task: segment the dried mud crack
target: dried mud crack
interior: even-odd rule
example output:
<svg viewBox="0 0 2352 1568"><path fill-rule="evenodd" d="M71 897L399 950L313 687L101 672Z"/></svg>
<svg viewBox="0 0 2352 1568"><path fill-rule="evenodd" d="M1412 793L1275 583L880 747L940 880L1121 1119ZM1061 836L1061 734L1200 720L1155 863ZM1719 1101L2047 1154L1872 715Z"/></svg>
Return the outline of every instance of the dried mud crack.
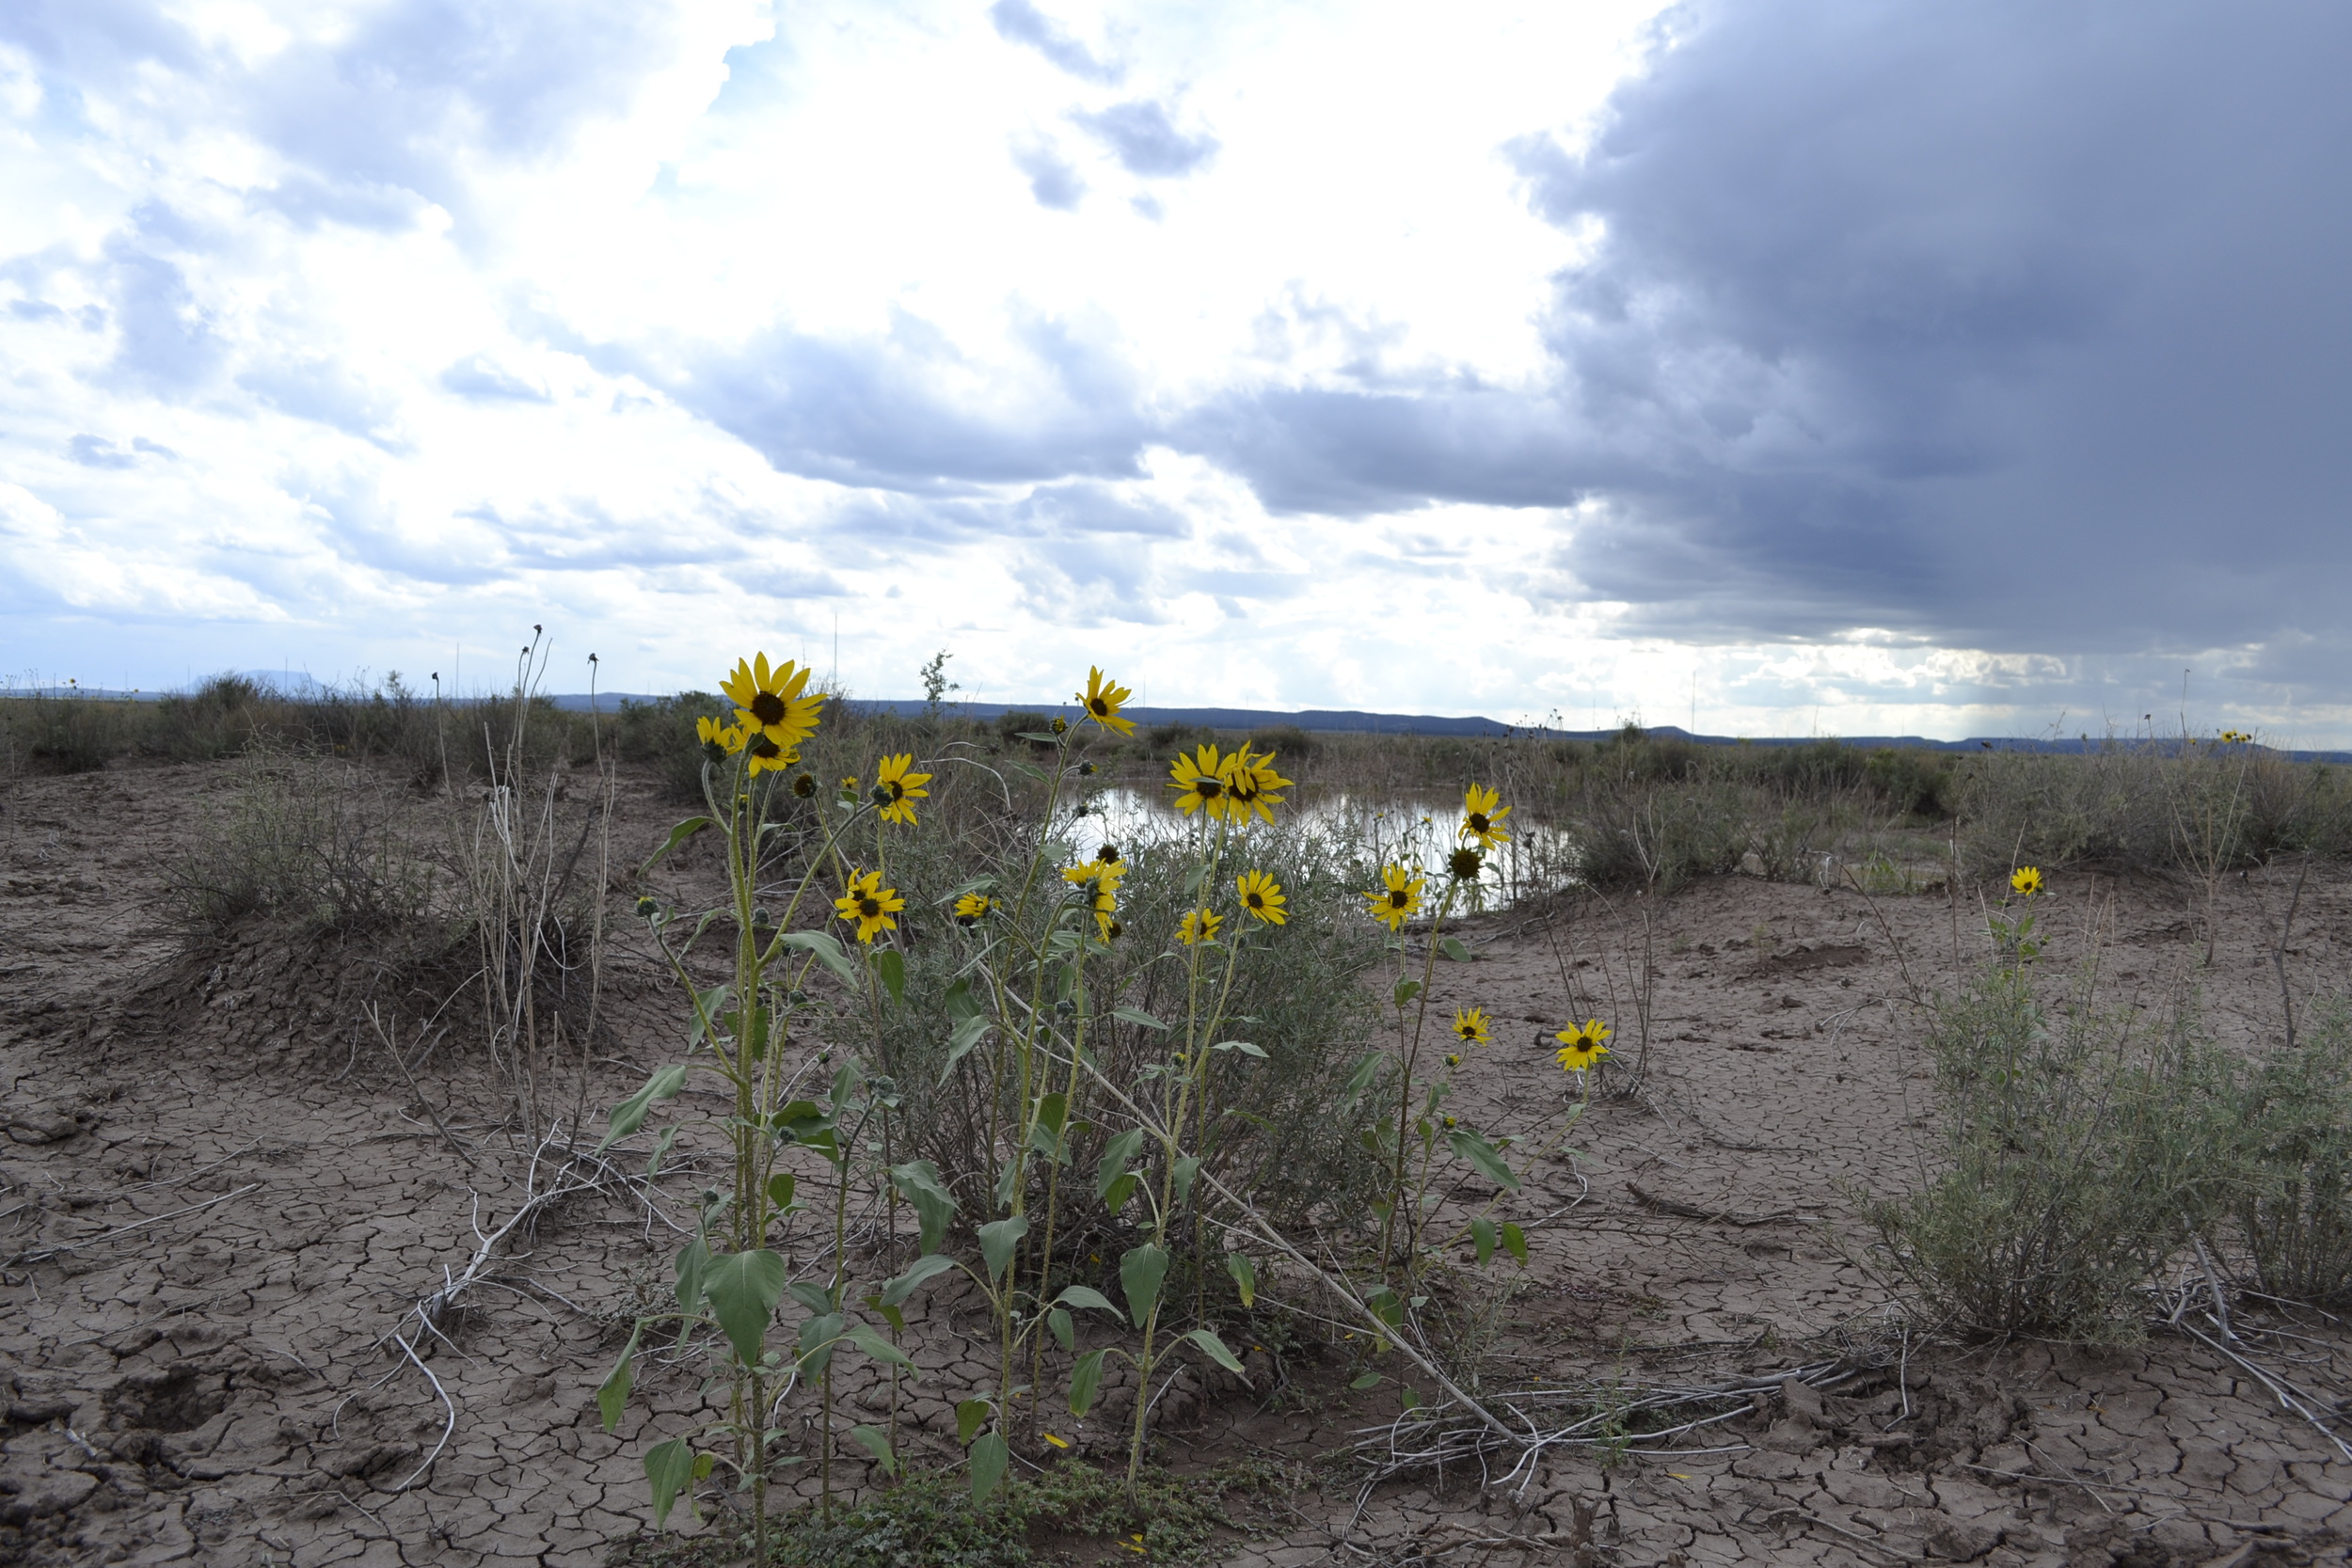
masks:
<svg viewBox="0 0 2352 1568"><path fill-rule="evenodd" d="M17 783L0 912L0 1563L596 1564L648 1527L639 1456L706 1406L694 1364L649 1365L620 1433L602 1432L593 1394L674 1243L659 1205L513 1132L492 1073L457 1035L399 1072L368 1034L367 1002L413 1022L409 998L353 945L256 929L196 957L159 921L159 875L219 770L190 766ZM1619 1006L1621 1060L1645 1067L1643 1095L1599 1101L1566 1155L1537 1164L1517 1207L1533 1256L1484 1366L1482 1392L1575 1434L1535 1454L1468 1447L1361 1489L1363 1467L1328 1462L1400 1427L1396 1384L1355 1391L1344 1356L1249 1357L1250 1380L1191 1377L1166 1396L1166 1460L1179 1471L1256 1457L1314 1466L1324 1484L1237 1511L1209 1558L1246 1563L1702 1563L2286 1564L2346 1560L2352 1463L2229 1356L2182 1333L2099 1355L2025 1342L1963 1351L1892 1328L1886 1296L1850 1260L1851 1191L1899 1189L1920 1166L1932 1106L1908 987L1948 985L1965 958L1945 895L1879 899L1735 877L1697 884L1650 909L1647 1044ZM1549 927L1521 913L1493 922L1470 964L1438 966L1438 1006L1479 1005L1508 1024L1468 1066L1460 1097L1486 1125L1536 1125L1562 1108L1547 1034L1593 996L1617 936L1595 919ZM952 1458L956 1390L993 1375L980 1305L943 1290L911 1321L910 1350L924 1374L901 1410L916 1465ZM2178 888L2122 886L2107 963L2160 990L2204 955ZM595 1105L627 1092L676 1027L643 954L617 953ZM2310 994L2342 990L2352 970L2352 882L2313 873L2289 964ZM2250 940L2203 972L2208 1016L2250 1039L2277 1006L2272 955ZM2239 1318L2239 1333L2292 1332L2296 1385L2337 1400L2352 1388L2352 1340L2325 1319ZM1113 1388L1074 1450L1106 1463L1135 1390ZM668 823L645 786L625 800L624 829L649 848ZM887 1407L882 1385L846 1379L837 1393L858 1420ZM811 1404L796 1390L781 1423L804 1442ZM1076 1536L1051 1544L1088 1560L1117 1554ZM1680 1389L1684 1405L1643 1411L1645 1391ZM690 1137L671 1180L700 1180Z"/></svg>

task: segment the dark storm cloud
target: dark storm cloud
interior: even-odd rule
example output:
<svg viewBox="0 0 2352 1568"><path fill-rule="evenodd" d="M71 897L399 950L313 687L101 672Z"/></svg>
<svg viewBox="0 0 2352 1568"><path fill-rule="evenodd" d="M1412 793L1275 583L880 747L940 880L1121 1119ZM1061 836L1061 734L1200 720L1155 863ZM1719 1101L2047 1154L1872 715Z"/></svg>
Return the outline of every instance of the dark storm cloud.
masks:
<svg viewBox="0 0 2352 1568"><path fill-rule="evenodd" d="M2340 624L2335 586L2351 571L2352 418L2352 185L2340 171L2352 115L2337 69L2352 53L2352 10L2322 4L1918 7L1847 0L1693 6L1668 18L1677 40L1616 96L1598 142L1581 159L1538 137L1512 148L1536 212L1571 231L1600 233L1590 263L1561 277L1545 329L1558 372L1549 394L1283 392L1215 404L1193 417L1194 436L1278 505L1367 512L1438 499L1593 506L1561 558L1586 592L1635 601L1657 628L1688 635L1802 634L1870 625L1985 644L2109 648L2230 644Z"/></svg>
<svg viewBox="0 0 2352 1568"><path fill-rule="evenodd" d="M1083 80L1115 85L1123 75L1123 69L1115 62L1102 60L1059 24L1025 0L997 0L989 12L990 21L1000 37L1010 42L1030 48L1059 69Z"/></svg>
<svg viewBox="0 0 2352 1568"><path fill-rule="evenodd" d="M1178 130L1163 104L1148 100L1119 103L1098 113L1075 112L1071 119L1101 141L1129 172L1144 178L1173 178L1188 175L1215 155L1221 144L1206 132L1191 136Z"/></svg>

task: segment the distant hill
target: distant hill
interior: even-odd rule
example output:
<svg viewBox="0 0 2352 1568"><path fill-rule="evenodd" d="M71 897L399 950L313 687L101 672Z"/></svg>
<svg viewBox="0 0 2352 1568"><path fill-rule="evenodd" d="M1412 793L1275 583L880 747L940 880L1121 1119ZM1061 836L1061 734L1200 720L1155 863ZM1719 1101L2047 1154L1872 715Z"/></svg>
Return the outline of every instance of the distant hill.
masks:
<svg viewBox="0 0 2352 1568"><path fill-rule="evenodd" d="M1129 707L1122 714L1143 727L1174 723L1241 733L1287 726L1310 732L1467 737L1538 736L1591 742L1613 738L1620 729L1575 730L1509 725L1488 718L1388 714L1356 710L1265 710L1215 707ZM1952 752L2006 752L2073 754L2098 751L2106 742L2096 737L2017 737L1974 736L1960 740L1937 740L1916 736L1733 736L1692 734L1678 726L1663 724L1645 728L1648 736L1710 745L1802 746L1823 740L1859 749L1894 748ZM951 702L941 705L949 716L991 723L1007 712L1073 713L1075 708L1064 703L998 704ZM331 696L335 689L300 673L258 671L240 673L295 701ZM867 711L914 717L930 706L920 700L850 700L850 705ZM663 702L672 694L598 692L592 699L596 711L615 712L622 704ZM2352 751L2287 751L2278 753L2297 761L2352 763ZM557 693L548 697L558 709L589 712L593 703L589 693ZM78 689L86 697L154 699L167 693L142 691L135 693ZM2159 737L2150 743L2169 751L2179 748L2179 739ZM65 688L40 688L43 694L64 695ZM14 694L32 695L34 689L15 688Z"/></svg>

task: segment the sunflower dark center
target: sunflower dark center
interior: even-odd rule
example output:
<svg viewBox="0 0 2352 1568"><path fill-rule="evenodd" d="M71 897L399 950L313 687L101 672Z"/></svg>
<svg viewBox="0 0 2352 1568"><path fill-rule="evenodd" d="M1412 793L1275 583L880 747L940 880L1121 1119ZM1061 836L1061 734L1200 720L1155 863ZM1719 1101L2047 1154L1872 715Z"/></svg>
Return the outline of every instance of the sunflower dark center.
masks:
<svg viewBox="0 0 2352 1568"><path fill-rule="evenodd" d="M1245 900L1248 906L1253 910L1263 908L1263 900L1262 895L1254 891L1246 895Z"/></svg>
<svg viewBox="0 0 2352 1568"><path fill-rule="evenodd" d="M777 693L762 690L755 694L748 709L763 726L781 723L787 712L786 702Z"/></svg>
<svg viewBox="0 0 2352 1568"><path fill-rule="evenodd" d="M904 787L898 780L894 779L886 782L886 785L890 792L894 802L903 799L905 795Z"/></svg>
<svg viewBox="0 0 2352 1568"><path fill-rule="evenodd" d="M877 918L882 911L879 900L869 895L860 899L857 907L862 917L868 919Z"/></svg>
<svg viewBox="0 0 2352 1568"><path fill-rule="evenodd" d="M1090 712L1098 718L1106 717L1110 711L1108 703L1100 696L1089 699L1088 705Z"/></svg>
<svg viewBox="0 0 2352 1568"><path fill-rule="evenodd" d="M1203 777L1197 781L1196 791L1204 799L1214 798L1224 792L1224 786L1220 781L1213 778Z"/></svg>
<svg viewBox="0 0 2352 1568"><path fill-rule="evenodd" d="M1489 831L1489 819L1482 813L1470 813L1467 819L1469 827L1473 833L1484 834Z"/></svg>
<svg viewBox="0 0 2352 1568"><path fill-rule="evenodd" d="M782 748L764 734L754 736L749 745L749 749L754 756L765 759L782 754Z"/></svg>
<svg viewBox="0 0 2352 1568"><path fill-rule="evenodd" d="M1392 908L1402 909L1407 906L1410 895L1406 890L1391 890L1388 895L1389 902Z"/></svg>

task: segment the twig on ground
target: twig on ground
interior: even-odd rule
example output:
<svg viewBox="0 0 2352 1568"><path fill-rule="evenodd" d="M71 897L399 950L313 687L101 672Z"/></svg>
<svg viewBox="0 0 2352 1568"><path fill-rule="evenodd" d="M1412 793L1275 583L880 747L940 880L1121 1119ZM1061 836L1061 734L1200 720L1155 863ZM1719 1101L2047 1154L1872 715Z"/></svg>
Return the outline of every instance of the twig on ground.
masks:
<svg viewBox="0 0 2352 1568"><path fill-rule="evenodd" d="M20 1252L8 1259L8 1266L42 1261L116 1239L167 1220L181 1217L209 1209L258 1189L263 1183L254 1182L199 1203L150 1217L74 1242Z"/></svg>

